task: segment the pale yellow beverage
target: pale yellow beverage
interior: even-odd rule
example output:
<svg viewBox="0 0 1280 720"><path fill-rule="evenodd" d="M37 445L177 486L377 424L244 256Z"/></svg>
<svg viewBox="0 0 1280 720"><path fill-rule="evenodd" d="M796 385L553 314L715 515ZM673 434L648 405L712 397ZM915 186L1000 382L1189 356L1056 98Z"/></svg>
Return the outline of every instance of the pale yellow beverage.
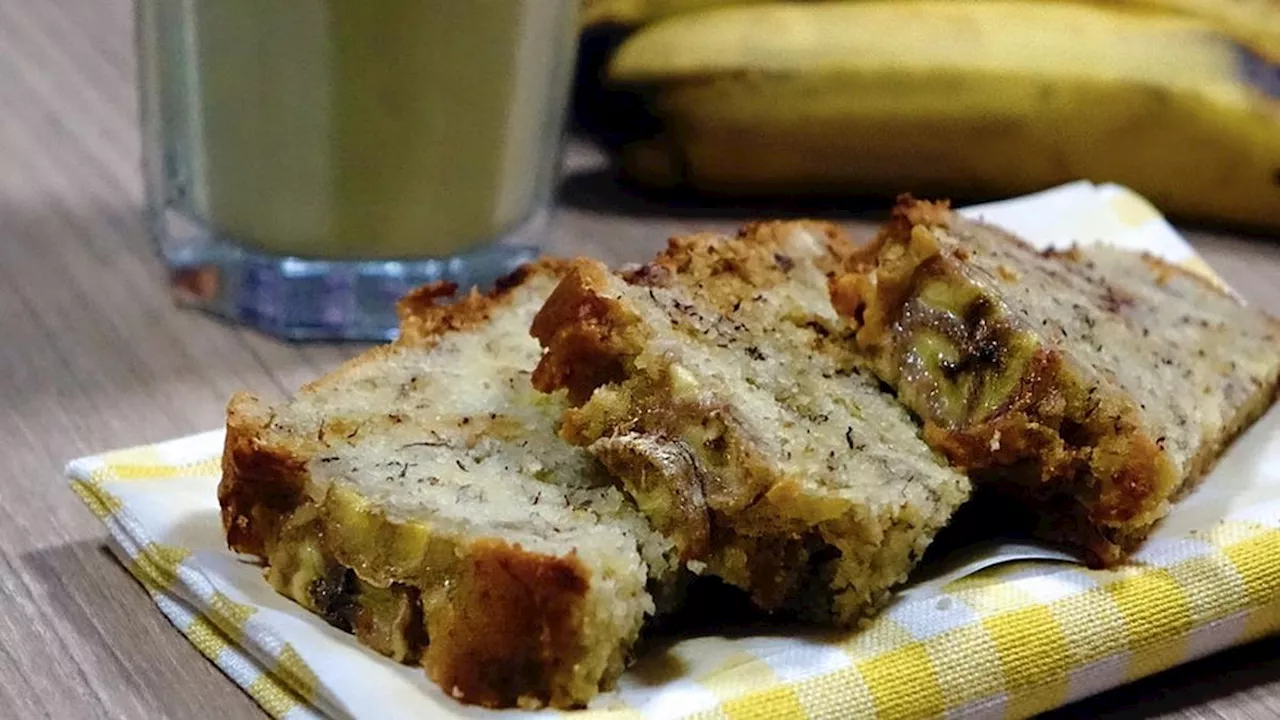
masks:
<svg viewBox="0 0 1280 720"><path fill-rule="evenodd" d="M451 255L490 241L522 223L546 205L552 188L575 35L573 3L567 0L141 0L152 5L139 19L159 24L152 71L159 77L159 115L169 146L165 159L170 199L213 230L249 248L273 254L315 258L408 258Z"/></svg>

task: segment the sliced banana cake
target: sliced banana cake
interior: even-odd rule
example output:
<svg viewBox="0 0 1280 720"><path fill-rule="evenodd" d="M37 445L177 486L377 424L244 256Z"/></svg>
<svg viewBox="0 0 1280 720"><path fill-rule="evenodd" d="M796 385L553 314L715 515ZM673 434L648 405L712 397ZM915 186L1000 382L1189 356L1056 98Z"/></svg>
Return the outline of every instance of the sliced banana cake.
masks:
<svg viewBox="0 0 1280 720"><path fill-rule="evenodd" d="M833 279L833 300L857 329L857 345L872 358L875 371L925 423L925 439L975 478L1025 501L1046 536L1082 545L1099 565L1116 563L1145 538L1175 499L1208 470L1229 442L1273 403L1280 374L1280 323L1244 305L1203 277L1149 256L1096 245L1064 252L1041 252L1002 230L962 218L944 205L905 200L871 246L851 257L848 271Z"/></svg>
<svg viewBox="0 0 1280 720"><path fill-rule="evenodd" d="M546 349L534 377L535 387L550 392L568 391L573 407L565 412L561 436L592 451L613 473L657 529L676 543L682 559L691 567L745 589L765 610L790 609L827 624L853 625L883 602L890 587L902 581L937 532L969 494L969 482L925 446L912 419L851 351L853 343L829 301L827 275L851 250L848 242L834 227L813 223L772 223L750 226L735 238L707 234L675 239L654 262L618 275L594 261L578 261L535 318L532 331Z"/></svg>
<svg viewBox="0 0 1280 720"><path fill-rule="evenodd" d="M452 305L440 302L453 288L428 287L401 301L402 337L391 345L371 350L275 407L242 393L230 402L220 501L229 545L265 559L267 579L279 591L398 662L420 663L443 690L467 702L493 706L581 706L618 677L642 626L666 595L679 588L673 545L654 530L593 458L555 435L565 397L535 392L528 380L541 352L527 328L565 266L548 260L517 273L490 295L473 294Z"/></svg>

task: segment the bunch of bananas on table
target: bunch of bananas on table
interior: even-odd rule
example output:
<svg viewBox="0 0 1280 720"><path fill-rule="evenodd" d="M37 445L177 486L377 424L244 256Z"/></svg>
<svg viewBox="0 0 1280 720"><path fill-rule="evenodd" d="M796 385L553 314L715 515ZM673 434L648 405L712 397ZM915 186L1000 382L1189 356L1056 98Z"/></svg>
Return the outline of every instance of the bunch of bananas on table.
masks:
<svg viewBox="0 0 1280 720"><path fill-rule="evenodd" d="M650 186L691 188L710 195L892 195L903 191L974 198L1026 192L1081 178L1127 184L1175 216L1261 228L1280 229L1280 0L852 0L773 2L754 0L584 0L584 22L589 28L607 24L631 29L602 70L606 86L637 94L652 121L647 132L629 138L620 150L627 174Z"/></svg>

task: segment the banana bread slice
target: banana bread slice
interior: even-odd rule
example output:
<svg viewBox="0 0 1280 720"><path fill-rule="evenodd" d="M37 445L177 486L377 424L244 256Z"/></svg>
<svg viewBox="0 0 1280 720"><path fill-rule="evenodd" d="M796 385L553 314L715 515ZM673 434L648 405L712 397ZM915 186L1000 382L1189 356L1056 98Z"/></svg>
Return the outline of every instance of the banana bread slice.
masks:
<svg viewBox="0 0 1280 720"><path fill-rule="evenodd" d="M1082 545L1099 565L1117 562L1147 535L1175 498L1208 470L1232 438L1272 403L1280 376L1280 323L1243 305L1202 278L1152 257L1105 247L1078 248L1067 252L1040 252L1008 233L965 219L941 205L907 199L872 245L850 259L850 271L832 280L833 300L857 328L857 344L872 357L877 373L926 424L925 439L976 478L1028 502L1045 536Z"/></svg>
<svg viewBox="0 0 1280 720"><path fill-rule="evenodd" d="M267 579L276 589L373 648L401 662L420 663L444 690L466 702L492 706L581 706L619 675L645 620L678 584L673 545L653 529L590 455L558 439L555 429L566 401L534 391L528 379L541 351L528 334L529 323L565 268L561 263L545 262L523 269L490 295L473 294L452 305L439 302L453 287L427 287L401 301L402 333L398 342L369 351L273 408L241 393L230 402L220 499L229 546L265 559Z"/></svg>
<svg viewBox="0 0 1280 720"><path fill-rule="evenodd" d="M947 467L920 439L918 426L855 356L828 295L826 274L849 252L848 241L833 227L810 223L774 223L749 226L737 237L701 235L675 239L654 262L618 276L593 261L579 261L536 316L531 330L546 348L534 376L534 386L547 391L566 389L576 407L565 411L561 435L572 443L588 447L619 480L656 527L675 542L686 565L746 589L761 608L796 610L817 621L852 626L878 605L920 557L933 536L970 492L968 479Z"/></svg>

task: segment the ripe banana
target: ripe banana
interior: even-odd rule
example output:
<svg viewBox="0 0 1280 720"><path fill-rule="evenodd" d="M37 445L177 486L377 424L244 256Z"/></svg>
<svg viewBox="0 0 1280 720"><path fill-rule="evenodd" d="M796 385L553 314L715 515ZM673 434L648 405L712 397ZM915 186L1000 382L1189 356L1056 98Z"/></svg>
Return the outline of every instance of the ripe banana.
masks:
<svg viewBox="0 0 1280 720"><path fill-rule="evenodd" d="M1202 18L1273 61L1280 61L1280 0L1078 0L1102 5L1147 7ZM596 24L611 23L634 27L672 16L717 7L740 6L765 2L770 0L582 0L581 20L584 28Z"/></svg>
<svg viewBox="0 0 1280 720"><path fill-rule="evenodd" d="M624 166L638 179L656 185L686 185L714 194L900 193L905 191L972 197L1020 193L1079 178L1125 183L1176 215L1280 228L1280 73L1205 23L1194 19L1085 4L984 0L889 1L806 4L778 4L723 8L669 19L640 31L620 47L609 69L612 82L649 88L661 133L624 149Z"/></svg>

